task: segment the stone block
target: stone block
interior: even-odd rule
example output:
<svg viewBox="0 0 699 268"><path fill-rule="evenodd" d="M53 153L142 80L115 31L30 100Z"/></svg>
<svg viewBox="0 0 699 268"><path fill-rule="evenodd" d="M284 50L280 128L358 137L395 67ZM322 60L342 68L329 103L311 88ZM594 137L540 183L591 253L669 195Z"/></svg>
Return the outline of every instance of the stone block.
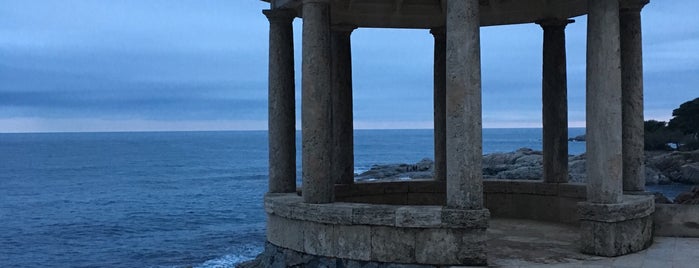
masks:
<svg viewBox="0 0 699 268"><path fill-rule="evenodd" d="M446 198L445 194L431 193L407 193L407 201L408 199L407 205L430 206L436 206L434 205L442 206L446 205Z"/></svg>
<svg viewBox="0 0 699 268"><path fill-rule="evenodd" d="M415 263L416 230L414 229L389 227L381 226L371 226L371 257L372 261L405 263Z"/></svg>
<svg viewBox="0 0 699 268"><path fill-rule="evenodd" d="M387 194L396 193L407 193L409 188L408 183L409 182L398 181L400 182L393 182L385 183L383 186L383 193Z"/></svg>
<svg viewBox="0 0 699 268"><path fill-rule="evenodd" d="M536 191L535 189L535 191L537 195L545 195L547 196L558 195L559 189L559 183L549 183L539 182L535 184Z"/></svg>
<svg viewBox="0 0 699 268"><path fill-rule="evenodd" d="M350 190L353 196L360 195L382 195L384 192L384 186L385 182L365 182L363 183L356 183L352 185L351 190Z"/></svg>
<svg viewBox="0 0 699 268"><path fill-rule="evenodd" d="M334 225L334 235L337 244L335 248L335 252L333 255L340 258L344 258L367 261L371 260L371 226L357 225L352 226L344 225Z"/></svg>
<svg viewBox="0 0 699 268"><path fill-rule="evenodd" d="M507 186L508 192L512 193L529 194L536 194L537 188L537 184L541 184L543 182L539 181L532 181L514 180L510 180Z"/></svg>
<svg viewBox="0 0 699 268"><path fill-rule="evenodd" d="M469 210L455 209L443 208L441 216L442 226L444 228L482 229L485 230L488 226L488 221L490 217L490 213L488 209L476 210Z"/></svg>
<svg viewBox="0 0 699 268"><path fill-rule="evenodd" d="M653 196L643 195L624 195L622 203L609 204L605 204L586 202L580 202L578 206L578 214L582 220L586 220L606 222L617 222L645 217L651 215L655 209Z"/></svg>
<svg viewBox="0 0 699 268"><path fill-rule="evenodd" d="M284 218L279 217L272 214L267 214L267 224L266 231L267 241L275 245L280 246L284 246L283 240L284 224Z"/></svg>
<svg viewBox="0 0 699 268"><path fill-rule="evenodd" d="M462 238L458 229L424 229L417 232L416 237L416 254L415 256L418 263L427 264L433 264L437 265L444 264L460 264L458 254Z"/></svg>
<svg viewBox="0 0 699 268"><path fill-rule="evenodd" d="M400 207L395 210L395 226L400 227L429 228L437 228L441 226L441 215L442 207L432 206L406 206L404 207Z"/></svg>
<svg viewBox="0 0 699 268"><path fill-rule="evenodd" d="M586 184L576 183L562 183L558 185L559 192L558 195L562 197L585 199L587 194Z"/></svg>
<svg viewBox="0 0 699 268"><path fill-rule="evenodd" d="M395 226L396 218L395 212L396 208L395 206L385 205L361 205L353 208L352 216L353 215L352 220L353 224L366 225L374 225Z"/></svg>
<svg viewBox="0 0 699 268"><path fill-rule="evenodd" d="M582 199L578 199L562 197L559 197L557 201L559 210L558 213L558 217L557 221L563 223L579 223L579 216L577 212L577 204L582 201Z"/></svg>
<svg viewBox="0 0 699 268"><path fill-rule="evenodd" d="M487 193L509 193L510 190L508 185L510 181L508 180L485 180L484 183L484 192Z"/></svg>
<svg viewBox="0 0 699 268"><path fill-rule="evenodd" d="M292 220L268 214L267 227L267 240L271 243L283 247L299 251L303 251L304 247L304 222L295 220Z"/></svg>
<svg viewBox="0 0 699 268"><path fill-rule="evenodd" d="M699 237L699 206L693 205L661 204L656 204L656 210L653 216L654 222L655 234L659 236L695 237Z"/></svg>
<svg viewBox="0 0 699 268"><path fill-rule="evenodd" d="M484 197L485 203L485 207L488 208L491 214L496 217L510 217L514 214L514 210L512 204L512 195L508 194L498 193L486 193Z"/></svg>
<svg viewBox="0 0 699 268"><path fill-rule="evenodd" d="M480 265L484 266L487 265L487 240L486 229L476 228L478 229L469 229L461 230L461 243L458 254L458 263L465 265Z"/></svg>
<svg viewBox="0 0 699 268"><path fill-rule="evenodd" d="M438 181L428 180L420 181L418 180L408 181L408 192L413 193L446 193L446 181Z"/></svg>
<svg viewBox="0 0 699 268"><path fill-rule="evenodd" d="M335 184L334 188L336 201L337 200L339 200L343 198L350 197L351 197L352 192L351 191L353 184Z"/></svg>
<svg viewBox="0 0 699 268"><path fill-rule="evenodd" d="M310 254L325 256L332 256L335 252L336 241L333 225L317 223L307 222L304 225L304 248L303 252Z"/></svg>
<svg viewBox="0 0 699 268"><path fill-rule="evenodd" d="M333 224L348 224L352 222L352 216L353 206L345 203L314 204L298 203L292 208L293 218L305 221Z"/></svg>
<svg viewBox="0 0 699 268"><path fill-rule="evenodd" d="M652 244L653 224L651 215L650 216L617 222L605 222L586 220L581 220L580 227L581 239L580 237L581 250L583 253L601 256L612 257L623 255L640 251L646 249Z"/></svg>

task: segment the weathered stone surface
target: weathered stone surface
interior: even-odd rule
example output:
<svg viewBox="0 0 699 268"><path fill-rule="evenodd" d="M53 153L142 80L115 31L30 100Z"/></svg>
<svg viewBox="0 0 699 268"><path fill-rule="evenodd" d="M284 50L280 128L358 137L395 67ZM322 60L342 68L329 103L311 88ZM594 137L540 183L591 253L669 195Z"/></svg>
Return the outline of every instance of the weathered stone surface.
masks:
<svg viewBox="0 0 699 268"><path fill-rule="evenodd" d="M434 63L433 72L434 80L433 99L434 133L434 152L435 158L434 179L440 181L446 181L446 157L447 153L446 142L447 137L446 134L446 29L442 27L431 29L430 33L434 36Z"/></svg>
<svg viewBox="0 0 699 268"><path fill-rule="evenodd" d="M351 40L350 36L355 27L344 25L336 25L331 28L332 72L332 138L332 174L335 176L337 184L350 184L354 182L354 159L353 116L352 79Z"/></svg>
<svg viewBox="0 0 699 268"><path fill-rule="evenodd" d="M621 0L620 5L620 36L622 91L622 105L623 179L623 191L644 191L646 181L644 177L645 173L644 166L644 123L643 70L641 18L641 7L649 1L629 1ZM635 2L635 8L630 8L627 2Z"/></svg>
<svg viewBox="0 0 699 268"><path fill-rule="evenodd" d="M294 192L296 188L296 177L295 106L295 92L293 30L292 22L297 13L292 10L277 9L263 11L270 23L269 42L268 112L269 146L269 193L281 193Z"/></svg>
<svg viewBox="0 0 699 268"><path fill-rule="evenodd" d="M371 259L374 261L403 263L415 263L415 252L416 242L415 238L416 230L404 228L400 229L396 228L379 226L371 226Z"/></svg>
<svg viewBox="0 0 699 268"><path fill-rule="evenodd" d="M357 260L363 260L367 261L371 260L371 227L364 225L357 225L353 226L343 225L334 225L334 236L336 239L336 244L334 256L341 258L347 258Z"/></svg>
<svg viewBox="0 0 699 268"><path fill-rule="evenodd" d="M352 224L373 225L377 225L394 226L396 220L395 207L386 205L375 205L371 206L358 206L353 209L353 217Z"/></svg>
<svg viewBox="0 0 699 268"><path fill-rule="evenodd" d="M302 62L302 144L303 188L303 197L305 203L330 203L334 201L334 182L331 169L332 157L332 122L330 116L332 111L331 102L331 91L332 85L330 35L330 12L329 1L311 1L305 0L302 6L303 19L302 48L303 57Z"/></svg>
<svg viewBox="0 0 699 268"><path fill-rule="evenodd" d="M587 196L588 202L599 203L619 203L622 199L622 128L621 88L621 67L619 46L619 5L618 0L588 0L588 18L586 98L586 143L588 187Z"/></svg>
<svg viewBox="0 0 699 268"><path fill-rule="evenodd" d="M337 238L335 237L334 226L326 224L321 224L309 222L304 222L303 226L304 238L304 252L310 254L326 256L332 256L337 251L335 250Z"/></svg>
<svg viewBox="0 0 699 268"><path fill-rule="evenodd" d="M440 227L442 223L441 221L442 217L442 208L434 206L427 207L419 206L406 206L395 209L396 223L394 224L398 227L432 228Z"/></svg>
<svg viewBox="0 0 699 268"><path fill-rule="evenodd" d="M461 246L458 254L459 258L458 263L469 265L487 265L487 253L486 246L487 238L485 229L472 229L470 230L464 230L461 241Z"/></svg>
<svg viewBox="0 0 699 268"><path fill-rule="evenodd" d="M254 260L237 265L236 268L267 268L306 267L345 268L435 268L438 266L430 265L403 264L366 261L327 257L311 255L296 251L280 247L267 243L265 246L265 251Z"/></svg>
<svg viewBox="0 0 699 268"><path fill-rule="evenodd" d="M446 4L447 44L447 81L446 85L447 139L447 206L454 208L471 209L479 209L483 208L482 179L482 121L480 35L480 9L478 0L448 0Z"/></svg>
<svg viewBox="0 0 699 268"><path fill-rule="evenodd" d="M604 203L580 202L578 208L578 213L580 216L581 220L605 222L617 222L630 220L648 216L654 212L654 197L650 195L624 195L621 203L606 204Z"/></svg>
<svg viewBox="0 0 699 268"><path fill-rule="evenodd" d="M460 264L459 260L458 251L461 246L461 241L460 230L452 229L436 229L434 230L418 232L416 236L416 259L418 263L433 264L442 264L446 263L455 264Z"/></svg>
<svg viewBox="0 0 699 268"><path fill-rule="evenodd" d="M344 224L352 222L353 212L354 205L341 203L323 204L316 204L298 203L293 206L292 213L294 218L308 221L332 224Z"/></svg>
<svg viewBox="0 0 699 268"><path fill-rule="evenodd" d="M304 226L305 222L301 221L283 218L272 215L268 215L267 226L267 237L268 241L276 245L300 251L304 251Z"/></svg>
<svg viewBox="0 0 699 268"><path fill-rule="evenodd" d="M442 210L441 221L443 224L442 228L454 228L477 229L486 229L488 226L488 221L490 218L490 211L487 209L476 210L472 210L454 209L445 208Z"/></svg>
<svg viewBox="0 0 699 268"><path fill-rule="evenodd" d="M542 109L543 133L543 181L554 183L564 183L568 181L568 123L567 90L566 54L565 39L565 28L567 24L574 21L565 19L548 19L537 22L542 28L544 32L543 49Z"/></svg>
<svg viewBox="0 0 699 268"><path fill-rule="evenodd" d="M580 237L581 250L583 253L609 257L618 256L639 251L647 248L652 244L653 224L653 220L651 216L647 216L640 218L617 222L604 222L585 220L581 220L580 229L581 227L581 239Z"/></svg>
<svg viewBox="0 0 699 268"><path fill-rule="evenodd" d="M699 237L699 206L691 206L671 204L656 204L656 210L653 216L654 220L655 234L659 236L688 237Z"/></svg>

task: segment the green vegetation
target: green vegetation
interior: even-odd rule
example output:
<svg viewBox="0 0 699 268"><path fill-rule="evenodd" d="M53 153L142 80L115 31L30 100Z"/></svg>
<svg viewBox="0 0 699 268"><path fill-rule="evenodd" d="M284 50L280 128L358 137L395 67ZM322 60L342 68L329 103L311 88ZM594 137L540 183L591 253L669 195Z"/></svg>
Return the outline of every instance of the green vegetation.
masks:
<svg viewBox="0 0 699 268"><path fill-rule="evenodd" d="M679 108L673 110L673 117L668 123L661 121L650 120L644 122L645 138L644 142L646 150L694 150L699 149L699 98L681 104Z"/></svg>

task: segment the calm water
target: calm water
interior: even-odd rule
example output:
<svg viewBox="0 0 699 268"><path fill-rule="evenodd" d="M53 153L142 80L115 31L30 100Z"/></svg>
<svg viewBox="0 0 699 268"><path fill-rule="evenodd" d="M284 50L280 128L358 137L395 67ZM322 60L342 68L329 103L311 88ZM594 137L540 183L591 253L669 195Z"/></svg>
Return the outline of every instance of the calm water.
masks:
<svg viewBox="0 0 699 268"><path fill-rule="evenodd" d="M158 133L76 133L54 134L0 134L0 267L225 267L254 256L261 251L264 240L265 217L261 199L267 187L267 132L162 132ZM416 162L425 157L433 158L432 130L361 130L356 132L356 170L362 171L377 163ZM541 150L540 129L485 129L484 134L484 153L513 151L523 146ZM571 155L584 152L584 143L570 143ZM570 129L570 136L582 134L584 129Z"/></svg>

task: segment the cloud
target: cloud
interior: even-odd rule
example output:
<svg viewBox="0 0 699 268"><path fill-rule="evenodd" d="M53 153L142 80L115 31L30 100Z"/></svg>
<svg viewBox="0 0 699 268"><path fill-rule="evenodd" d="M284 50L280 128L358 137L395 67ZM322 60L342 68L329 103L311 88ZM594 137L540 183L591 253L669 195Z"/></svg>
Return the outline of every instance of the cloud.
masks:
<svg viewBox="0 0 699 268"><path fill-rule="evenodd" d="M164 129L177 127L211 129L218 123L233 128L266 127L267 107L268 22L260 11L269 5L261 1L131 0L118 1L6 0L0 7L0 109L0 119L18 129L65 130L85 125L95 129L107 129L108 121L119 122L112 125L132 130L152 124ZM354 113L358 128L420 128L431 127L432 115L433 39L427 30L358 29L353 33ZM484 127L525 127L540 126L542 29L534 24L484 27L481 31ZM643 11L646 117L663 118L682 102L696 97L699 66L699 18L691 13L699 7L699 1L690 0L652 1ZM575 127L585 123L586 19L583 15L566 28L567 45L569 120ZM300 123L302 22L298 18L294 23L297 117Z"/></svg>

